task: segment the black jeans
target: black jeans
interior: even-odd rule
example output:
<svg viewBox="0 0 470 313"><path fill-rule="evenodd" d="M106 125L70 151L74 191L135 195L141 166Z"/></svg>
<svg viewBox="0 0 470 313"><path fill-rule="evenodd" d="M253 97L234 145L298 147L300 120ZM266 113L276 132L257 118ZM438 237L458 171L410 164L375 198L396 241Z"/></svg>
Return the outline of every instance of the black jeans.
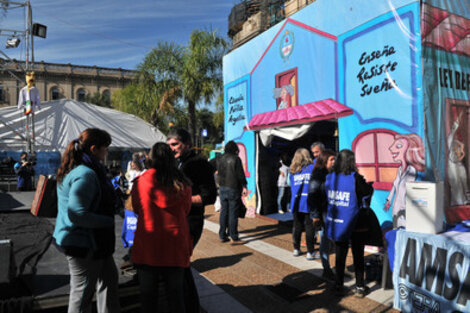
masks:
<svg viewBox="0 0 470 313"><path fill-rule="evenodd" d="M184 274L185 268L181 267L161 267L142 265L136 265L140 287L141 295L141 312L144 313L156 312L158 310L159 290L159 281L163 281L165 293L168 298L168 306L171 313L185 313L184 294L183 287L184 283Z"/></svg>
<svg viewBox="0 0 470 313"><path fill-rule="evenodd" d="M303 226L305 226L306 240L307 246L307 250L310 254L314 252L315 235L315 231L313 221L310 217L309 213L293 212L293 243L294 249L300 249L300 245L301 237Z"/></svg>
<svg viewBox="0 0 470 313"><path fill-rule="evenodd" d="M364 233L358 232L353 232L351 238L351 245L353 257L354 266L355 270L356 286L359 287L364 287L364 239L363 237ZM335 242L336 246L336 286L343 286L344 282L345 263L348 251L349 246L349 242Z"/></svg>
<svg viewBox="0 0 470 313"><path fill-rule="evenodd" d="M186 313L200 313L200 304L198 292L190 266L184 270L184 298Z"/></svg>

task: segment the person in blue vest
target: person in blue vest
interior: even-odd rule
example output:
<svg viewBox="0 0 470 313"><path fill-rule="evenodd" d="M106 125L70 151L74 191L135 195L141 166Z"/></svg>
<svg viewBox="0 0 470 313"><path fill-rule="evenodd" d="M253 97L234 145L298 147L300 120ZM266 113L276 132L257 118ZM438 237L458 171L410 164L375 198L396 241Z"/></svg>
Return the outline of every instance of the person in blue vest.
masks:
<svg viewBox="0 0 470 313"><path fill-rule="evenodd" d="M364 272L364 245L366 233L368 229L367 221L357 217L361 208L368 205L373 192L372 183L367 183L362 175L357 172L354 153L350 150L344 149L338 155L332 172L326 176L325 186L325 190L328 203L325 224L328 237L335 242L336 248L336 281L335 290L338 295L344 295L347 291L344 287L344 274L346 257L348 252L349 242L351 242L356 282L356 288L355 292L357 297L365 297Z"/></svg>
<svg viewBox="0 0 470 313"><path fill-rule="evenodd" d="M304 148L299 148L296 151L292 160L290 168L289 182L291 187L291 210L293 217L293 244L294 248L293 255L298 256L301 254L300 247L302 228L305 227L306 240L307 246L307 260L319 259L319 253L314 254L314 245L315 241L314 236L314 226L308 210L307 201L308 191L310 178L313 168L312 159L308 150Z"/></svg>
<svg viewBox="0 0 470 313"><path fill-rule="evenodd" d="M334 279L335 275L331 269L329 260L330 248L330 241L327 236L325 231L324 222L326 218L327 206L326 197L324 191L324 184L328 173L332 170L335 160L335 152L329 149L325 149L320 154L316 159L316 160L309 184L309 188L307 202L311 217L315 226L319 229L319 233L321 237L320 244L320 253L323 270L322 277L329 279Z"/></svg>

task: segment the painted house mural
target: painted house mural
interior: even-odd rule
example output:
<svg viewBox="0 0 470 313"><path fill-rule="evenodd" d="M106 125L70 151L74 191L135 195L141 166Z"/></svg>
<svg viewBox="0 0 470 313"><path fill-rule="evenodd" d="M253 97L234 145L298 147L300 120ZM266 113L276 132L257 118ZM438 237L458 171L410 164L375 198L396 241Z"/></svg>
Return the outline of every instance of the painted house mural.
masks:
<svg viewBox="0 0 470 313"><path fill-rule="evenodd" d="M244 165L249 173L248 188L251 192L246 201L261 214L277 213L275 182L277 178L279 157L282 152L292 153L299 147L308 147L315 141L323 141L327 147L339 150L346 148L355 151L358 170L368 181L372 182L375 190L371 205L383 227L406 227L406 182L445 180L446 216L448 220L470 219L470 195L468 177L470 170L469 124L470 120L469 84L470 4L460 0L448 1L440 0L430 1L400 0L380 1L371 6L369 1L318 0L224 57L225 113L226 141L233 140L244 145L246 153ZM458 9L466 8L461 12L452 12Z"/></svg>

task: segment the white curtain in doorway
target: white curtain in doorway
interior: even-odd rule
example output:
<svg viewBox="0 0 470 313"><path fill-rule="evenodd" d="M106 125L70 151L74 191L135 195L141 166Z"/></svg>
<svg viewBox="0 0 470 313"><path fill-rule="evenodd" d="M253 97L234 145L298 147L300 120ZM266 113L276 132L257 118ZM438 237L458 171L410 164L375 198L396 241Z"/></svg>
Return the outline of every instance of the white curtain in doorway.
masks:
<svg viewBox="0 0 470 313"><path fill-rule="evenodd" d="M264 146L269 146L271 142L273 137L276 136L288 140L293 140L303 136L313 125L315 123L311 123L307 124L301 124L290 126L274 128L269 128L261 130L259 132L260 139Z"/></svg>

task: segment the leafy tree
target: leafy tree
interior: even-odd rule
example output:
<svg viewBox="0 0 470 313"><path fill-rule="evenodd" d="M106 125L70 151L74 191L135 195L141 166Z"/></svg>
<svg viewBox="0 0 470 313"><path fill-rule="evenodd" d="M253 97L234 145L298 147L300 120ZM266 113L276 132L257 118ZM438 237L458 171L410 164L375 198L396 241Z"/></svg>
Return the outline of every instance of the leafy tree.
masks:
<svg viewBox="0 0 470 313"><path fill-rule="evenodd" d="M155 103L158 103L158 98L156 94L148 94L148 87L143 84L144 83L135 82L118 91L114 92L112 96L112 103L114 108L120 111L135 115L150 123L155 126L164 133L168 133L170 121L178 127L187 127L187 117L183 109L178 104L169 110L157 110Z"/></svg>
<svg viewBox="0 0 470 313"><path fill-rule="evenodd" d="M215 145L223 140L223 125L216 125L214 122L215 113L205 108L204 108L197 111L197 120L199 123L199 130L206 129L207 131L207 137L203 139L204 143ZM202 134L199 132L199 137Z"/></svg>
<svg viewBox="0 0 470 313"><path fill-rule="evenodd" d="M108 94L98 92L97 90L93 95L86 95L85 100L86 102L100 106L105 107L111 107L111 100Z"/></svg>
<svg viewBox="0 0 470 313"><path fill-rule="evenodd" d="M217 98L217 101L215 102L216 108L216 110L213 116L213 124L217 127L221 129L222 129L222 141L223 139L224 119L224 104L223 93L221 92Z"/></svg>
<svg viewBox="0 0 470 313"><path fill-rule="evenodd" d="M145 58L139 66L139 81L148 88L148 92L152 94L160 94L157 111L166 112L171 112L178 102L182 101L186 104L189 120L189 130L194 140L196 136L196 105L203 102L209 103L222 92L222 58L226 51L227 43L214 32L195 30L191 34L188 46L181 46L174 43L160 42Z"/></svg>

